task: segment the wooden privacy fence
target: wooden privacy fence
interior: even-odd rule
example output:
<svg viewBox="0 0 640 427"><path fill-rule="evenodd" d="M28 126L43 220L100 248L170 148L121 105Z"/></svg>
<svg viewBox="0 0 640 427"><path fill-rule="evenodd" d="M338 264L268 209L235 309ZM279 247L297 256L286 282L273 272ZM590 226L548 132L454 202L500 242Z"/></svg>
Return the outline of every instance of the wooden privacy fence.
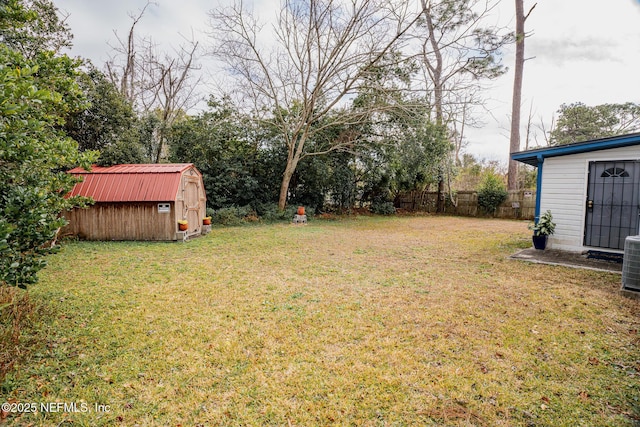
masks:
<svg viewBox="0 0 640 427"><path fill-rule="evenodd" d="M534 191L519 190L509 192L507 200L497 209L495 217L500 218L523 219L533 219L535 214L536 195ZM452 200L449 194L442 194L445 198L445 213L464 216L487 216L478 206L478 199L476 191L461 191L454 194ZM419 211L432 213L436 212L438 192L418 191L406 192L401 194L396 199L396 207L409 211Z"/></svg>

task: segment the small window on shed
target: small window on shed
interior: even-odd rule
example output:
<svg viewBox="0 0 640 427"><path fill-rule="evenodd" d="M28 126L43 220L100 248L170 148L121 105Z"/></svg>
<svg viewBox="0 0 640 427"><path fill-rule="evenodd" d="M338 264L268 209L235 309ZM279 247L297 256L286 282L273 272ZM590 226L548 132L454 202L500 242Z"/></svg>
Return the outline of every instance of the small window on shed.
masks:
<svg viewBox="0 0 640 427"><path fill-rule="evenodd" d="M629 173L623 168L613 167L614 168L609 168L602 172L601 177L629 177Z"/></svg>

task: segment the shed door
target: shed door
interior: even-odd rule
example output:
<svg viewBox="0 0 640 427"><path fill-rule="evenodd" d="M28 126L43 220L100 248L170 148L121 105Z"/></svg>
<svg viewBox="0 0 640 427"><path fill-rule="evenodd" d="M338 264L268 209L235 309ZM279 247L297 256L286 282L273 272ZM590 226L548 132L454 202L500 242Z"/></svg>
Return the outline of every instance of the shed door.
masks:
<svg viewBox="0 0 640 427"><path fill-rule="evenodd" d="M623 249L626 236L639 234L640 228L639 206L640 202L640 161L611 161L609 162L590 162L587 195L587 203L584 240L585 246L615 249Z"/></svg>
<svg viewBox="0 0 640 427"><path fill-rule="evenodd" d="M184 182L184 202L185 216L188 221L188 235L200 233L202 221L200 207L200 195L199 186L200 182L197 176L183 176Z"/></svg>

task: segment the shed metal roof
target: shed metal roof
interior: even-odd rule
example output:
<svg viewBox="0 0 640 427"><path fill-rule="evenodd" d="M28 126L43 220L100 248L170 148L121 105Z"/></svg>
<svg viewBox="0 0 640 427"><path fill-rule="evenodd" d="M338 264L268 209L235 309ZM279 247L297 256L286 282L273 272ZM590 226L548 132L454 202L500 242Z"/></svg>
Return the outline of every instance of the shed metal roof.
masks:
<svg viewBox="0 0 640 427"><path fill-rule="evenodd" d="M175 200L183 172L194 165L189 163L181 164L126 164L107 167L93 166L90 172L80 168L75 168L68 172L77 176L83 176L83 181L76 184L67 197L76 196L92 197L96 202L141 202L148 201L155 202Z"/></svg>
<svg viewBox="0 0 640 427"><path fill-rule="evenodd" d="M534 166L538 166L538 164L543 162L545 158L561 156L602 150L636 145L640 145L640 133L634 133L623 135L557 146L542 148L519 152L511 153L511 159Z"/></svg>

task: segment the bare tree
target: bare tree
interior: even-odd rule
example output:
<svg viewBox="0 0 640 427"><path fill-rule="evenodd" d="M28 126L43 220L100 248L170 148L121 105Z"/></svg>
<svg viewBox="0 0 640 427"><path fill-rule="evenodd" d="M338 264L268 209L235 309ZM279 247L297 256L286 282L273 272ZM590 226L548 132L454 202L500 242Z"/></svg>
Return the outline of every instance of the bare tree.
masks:
<svg viewBox="0 0 640 427"><path fill-rule="evenodd" d="M419 27L422 31L416 35L422 40L420 56L426 71L430 91L433 95L431 101L437 123L446 125L460 116L459 112L480 101L478 94L482 79L492 79L504 74L505 70L496 55L499 51L512 37L508 34L501 34L501 29L493 25L484 26L485 22L497 3L491 0L421 0L422 8L422 17Z"/></svg>
<svg viewBox="0 0 640 427"><path fill-rule="evenodd" d="M129 14L132 21L128 34L126 42L121 39L115 30L113 31L119 45L111 47L114 54L105 64L107 74L114 86L118 87L121 93L132 105L136 104L137 99L140 88L135 85L137 73L136 60L137 60L135 28L142 18L148 7L154 3L148 1L137 15ZM143 39L144 45L151 42L147 39Z"/></svg>
<svg viewBox="0 0 640 427"><path fill-rule="evenodd" d="M511 124L510 145L510 153L519 151L520 147L520 126L523 72L525 59L524 55L525 51L525 40L526 36L525 29L525 22L535 7L536 3L525 16L524 11L524 7L523 0L515 0L516 8L516 54L514 84L512 104ZM508 175L507 184L508 190L513 190L517 189L517 176L518 166L516 161L509 159Z"/></svg>
<svg viewBox="0 0 640 427"><path fill-rule="evenodd" d="M529 149L531 143L531 139L536 137L534 128L535 126L533 123L533 100L531 100L528 117L527 119L525 139L525 150Z"/></svg>
<svg viewBox="0 0 640 427"><path fill-rule="evenodd" d="M556 126L556 118L555 114L552 114L549 127L547 128L545 121L542 116L539 116L539 124L535 126L542 132L542 136L544 140L542 144L538 143L537 136L537 132L535 140L538 146L550 146L551 144L550 137L551 131L552 133Z"/></svg>
<svg viewBox="0 0 640 427"><path fill-rule="evenodd" d="M391 0L312 0L306 1L284 0L271 32L267 32L250 11L246 10L240 1L228 9L210 12L213 44L212 55L223 61L235 82L234 89L250 103L254 113L274 124L287 146L287 163L282 177L278 206L285 209L290 181L300 160L304 157L346 148L358 142L352 135L344 135L318 151L310 152L307 143L328 126L358 124L366 118L367 112L354 109L342 108L339 115L334 113L356 95L364 83L368 74L384 61L393 61L392 53L417 18L417 13L411 13L406 2Z"/></svg>
<svg viewBox="0 0 640 427"><path fill-rule="evenodd" d="M470 104L465 101L462 105L462 109L460 119L452 121L452 136L454 151L453 156L456 166L462 165L461 159L462 149L467 145L467 141L465 139L465 132L469 116L468 111Z"/></svg>
<svg viewBox="0 0 640 427"><path fill-rule="evenodd" d="M137 15L130 15L132 22L126 41L115 35L118 43L113 49L115 55L106 63L107 73L112 82L136 109L139 113L146 114L152 113L158 116L160 127L154 135L152 160L159 163L164 157L166 130L182 115L199 101L195 95L200 78L194 76L194 71L200 69L196 63L199 44L193 36L171 53L159 52L157 47L149 37L140 38L136 37L136 27L152 2L148 1Z"/></svg>
<svg viewBox="0 0 640 427"><path fill-rule="evenodd" d="M500 63L496 53L511 39L510 34L503 34L502 29L492 25L485 25L490 14L497 4L494 0L421 0L422 15L416 36L421 42L421 51L418 55L424 68L425 88L431 104L433 117L436 123L452 129L451 140L454 146L455 161L458 161L463 142L463 133L465 126L474 126L473 108L482 104L481 90L483 80L496 78L505 73L505 69ZM439 212L444 208L444 175L438 185ZM442 169L447 169L445 164Z"/></svg>
<svg viewBox="0 0 640 427"><path fill-rule="evenodd" d="M173 56L166 54L161 58L154 47L149 45L146 52L143 56L143 77L146 83L140 97L140 102L145 112L155 112L160 120L160 127L156 135L155 162L160 162L165 156L165 147L166 133L176 120L180 117L199 100L195 95L195 91L200 78L192 78L192 72L197 68L194 64L199 42L191 41L186 45L175 51Z"/></svg>

